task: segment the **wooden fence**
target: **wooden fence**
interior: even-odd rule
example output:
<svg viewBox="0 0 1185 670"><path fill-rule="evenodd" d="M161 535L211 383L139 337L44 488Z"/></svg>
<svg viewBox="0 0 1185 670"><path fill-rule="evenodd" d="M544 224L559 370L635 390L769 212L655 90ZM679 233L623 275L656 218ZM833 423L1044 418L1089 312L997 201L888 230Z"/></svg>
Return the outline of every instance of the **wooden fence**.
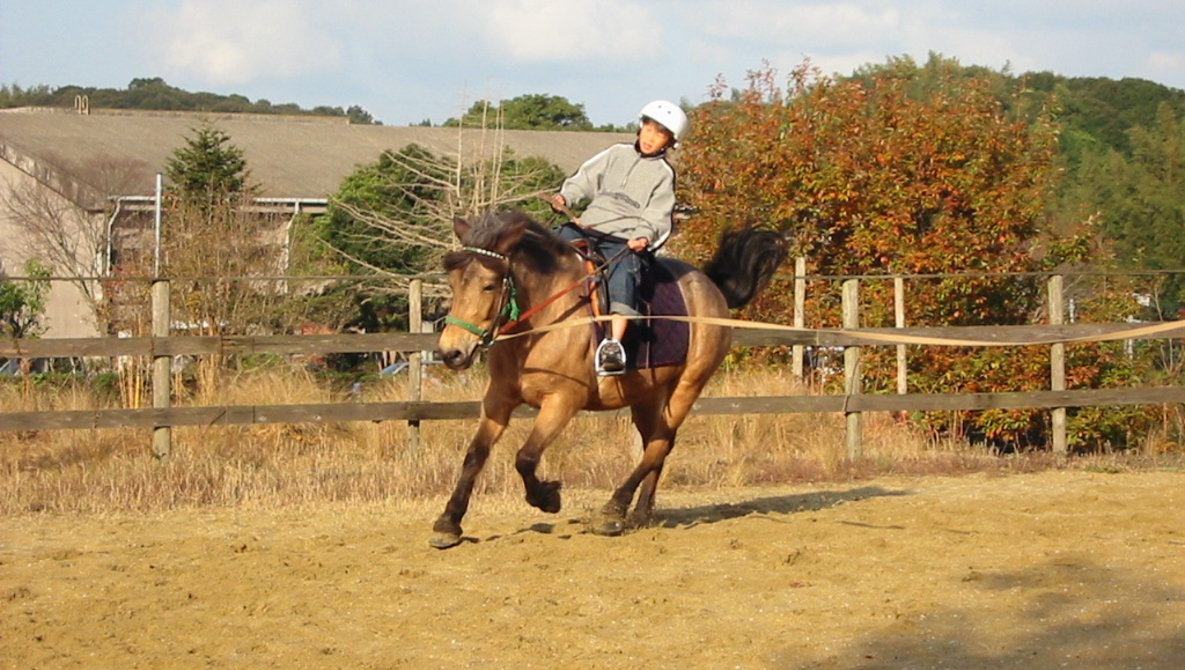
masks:
<svg viewBox="0 0 1185 670"><path fill-rule="evenodd" d="M142 356L154 360L152 408L29 412L0 412L0 431L141 427L154 429L153 453L162 457L169 455L170 427L248 424L399 420L414 426L423 421L477 418L480 401L424 402L419 395L419 353L435 347L436 334L403 333L285 336L176 337L168 334L168 282L155 284L153 337L77 339L24 339L0 341L0 357L25 358ZM699 414L755 414L809 412L839 412L845 414L849 457L861 455L862 412L982 410L1006 408L1050 409L1052 414L1054 452L1066 452L1065 409L1072 407L1185 403L1185 387L1169 387L1066 390L1064 346L1072 342L1185 338L1185 321L1150 324L1060 324L1061 277L1052 277L1049 284L1051 306L1056 310L1050 325L923 328L859 328L859 280L847 279L843 286L844 313L842 329L809 329L798 326L739 324L734 333L734 346L793 346L796 372L801 374L801 351L807 347L844 348L846 389L842 395L738 397L701 397L692 410ZM409 352L412 398L404 402L170 407L169 366L172 356L201 355L366 353L380 351ZM1043 345L1051 347L1050 390L1043 391L957 394L909 394L903 381L905 346L1014 346ZM900 376L897 395L863 394L859 363L862 346L897 346ZM413 329L418 329L418 284L412 283ZM530 417L534 410L521 408L517 415Z"/></svg>

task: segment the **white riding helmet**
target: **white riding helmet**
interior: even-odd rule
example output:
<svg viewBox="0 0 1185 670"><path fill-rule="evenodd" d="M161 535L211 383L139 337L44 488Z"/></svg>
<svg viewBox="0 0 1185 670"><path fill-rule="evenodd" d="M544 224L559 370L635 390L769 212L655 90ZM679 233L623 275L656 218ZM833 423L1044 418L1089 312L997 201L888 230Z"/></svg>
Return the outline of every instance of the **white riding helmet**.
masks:
<svg viewBox="0 0 1185 670"><path fill-rule="evenodd" d="M689 121L686 115L678 105L665 100L655 100L645 105L639 113L639 119L651 119L670 131L676 143L684 137L689 129Z"/></svg>

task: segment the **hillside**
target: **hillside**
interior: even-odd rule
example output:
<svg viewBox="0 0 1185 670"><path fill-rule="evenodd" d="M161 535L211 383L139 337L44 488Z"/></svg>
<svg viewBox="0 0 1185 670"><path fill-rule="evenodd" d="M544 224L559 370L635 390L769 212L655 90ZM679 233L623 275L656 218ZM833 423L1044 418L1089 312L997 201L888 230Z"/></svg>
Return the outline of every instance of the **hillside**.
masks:
<svg viewBox="0 0 1185 670"><path fill-rule="evenodd" d="M91 108L130 109L166 111L201 111L205 112L337 116L348 117L353 124L381 124L372 117L370 113L356 105L346 108L321 106L305 109L294 103L274 104L263 98L254 102L242 95L223 95L206 92L189 92L169 85L162 78L138 78L132 80L126 89L99 88L71 85L54 88L42 85L23 89L15 84L0 86L0 108L32 106L61 107L74 107L77 96L85 96Z"/></svg>
<svg viewBox="0 0 1185 670"><path fill-rule="evenodd" d="M1147 80L1128 78L1117 80L1101 77L1067 77L1048 72L1030 72L1010 77L1021 80L1031 90L1055 95L1059 108L1057 117L1067 130L1084 134L1101 144L1129 156L1132 148L1128 134L1132 128L1154 125L1159 105L1166 104L1180 117L1185 117L1185 91ZM382 124L367 111L356 105L345 108L322 106L306 109L295 103L273 103L264 99L254 100L238 94L224 95L207 92L190 92L171 86L159 77L133 79L126 89L101 88L73 85L52 88L42 85L23 88L15 84L0 84L0 108L31 106L73 107L77 96L86 96L92 108L129 109L330 116L345 116L354 124ZM991 72L983 68L966 67L968 75Z"/></svg>

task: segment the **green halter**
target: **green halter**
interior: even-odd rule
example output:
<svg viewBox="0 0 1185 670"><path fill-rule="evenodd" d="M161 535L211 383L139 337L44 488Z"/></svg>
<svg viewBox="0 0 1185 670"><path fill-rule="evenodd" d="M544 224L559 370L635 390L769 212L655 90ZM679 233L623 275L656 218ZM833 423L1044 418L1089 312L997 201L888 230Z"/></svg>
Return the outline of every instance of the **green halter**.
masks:
<svg viewBox="0 0 1185 670"><path fill-rule="evenodd" d="M520 314L520 309L517 303L517 292L508 267L508 271L503 278L503 288L501 296L502 305L496 318L488 329L483 329L476 325L446 314L444 321L446 325L455 325L479 337L481 346L489 346L495 338L500 323L517 321ZM509 260L506 256L490 250L474 247L463 247L462 250L499 259L509 264Z"/></svg>

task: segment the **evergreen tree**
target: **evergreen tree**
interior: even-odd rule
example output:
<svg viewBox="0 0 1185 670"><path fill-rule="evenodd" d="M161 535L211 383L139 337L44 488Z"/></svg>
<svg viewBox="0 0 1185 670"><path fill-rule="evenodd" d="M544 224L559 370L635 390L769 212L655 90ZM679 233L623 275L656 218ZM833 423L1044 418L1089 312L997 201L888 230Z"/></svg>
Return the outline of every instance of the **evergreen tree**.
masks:
<svg viewBox="0 0 1185 670"><path fill-rule="evenodd" d="M281 295L263 282L245 281L243 277L275 275L283 271L284 250L274 241L284 239L275 233L288 216L269 217L244 207L258 190L249 180L250 174L243 151L231 143L228 135L210 124L197 129L184 145L175 150L168 162L169 200L166 217L162 223L163 253L162 276L188 278L192 283L184 288L185 298L174 302L177 319L197 326L209 334L240 333L269 321L271 308Z"/></svg>
<svg viewBox="0 0 1185 670"><path fill-rule="evenodd" d="M231 143L229 135L209 123L194 130L195 134L167 160L166 173L169 182L187 205L194 205L207 212L222 203L233 204L246 190L249 174L243 151Z"/></svg>

